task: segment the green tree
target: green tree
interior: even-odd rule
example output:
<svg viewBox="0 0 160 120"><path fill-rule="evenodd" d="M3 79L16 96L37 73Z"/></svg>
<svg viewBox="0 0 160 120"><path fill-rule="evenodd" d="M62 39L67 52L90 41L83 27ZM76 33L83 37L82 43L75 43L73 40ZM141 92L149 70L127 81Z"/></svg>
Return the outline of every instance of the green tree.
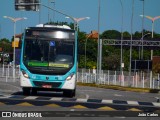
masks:
<svg viewBox="0 0 160 120"><path fill-rule="evenodd" d="M82 31L78 28L78 52L79 68L84 68L85 66L85 44L86 46L86 68L89 69L89 68L91 69L96 66L97 62L97 49L98 43L97 45L97 40L92 39L88 38L87 37L86 33ZM115 46L103 45L102 56L102 69L105 70L120 70L120 56L121 50L120 46ZM115 30L105 30L100 36L100 38L105 39L121 39L121 34L119 31ZM130 58L129 53L130 55L130 46L123 46L123 54L124 70L129 70ZM140 47L133 46L132 53L132 59L137 60L139 59L139 49ZM146 60L150 59L150 49L152 48L148 49L147 47L144 47L143 57L145 61ZM160 34L154 33L154 38L152 39L151 36L152 35L146 35L144 39L152 40L160 40ZM53 24L62 25L64 24L69 26L73 29L74 29L74 25L73 23L61 22L57 22L55 23L53 22L49 24ZM142 37L142 33L137 31L133 34L133 39L135 39L140 40ZM128 31L124 31L123 34L123 39L126 40L130 40L131 36L131 35ZM159 47L155 50L154 51L154 55L155 55L159 56L160 54ZM148 33L152 33L150 31L144 30L144 35ZM155 68L154 67L155 71L159 71L159 67ZM86 38L87 40L87 45L86 42Z"/></svg>
<svg viewBox="0 0 160 120"><path fill-rule="evenodd" d="M0 40L0 47L2 48L3 52L9 52L7 53L12 52L12 48L11 43L8 39L4 38Z"/></svg>
<svg viewBox="0 0 160 120"><path fill-rule="evenodd" d="M79 42L79 54L81 63L80 61L79 65L80 63L79 67L82 68L84 68L85 66L85 45L86 43L86 68L91 69L94 67L92 66L96 66L97 56L97 40L93 39L89 39L85 38L83 41Z"/></svg>
<svg viewBox="0 0 160 120"><path fill-rule="evenodd" d="M130 39L131 36L129 32L125 31L124 33L123 31L123 38L126 39Z"/></svg>
<svg viewBox="0 0 160 120"><path fill-rule="evenodd" d="M142 33L141 33L137 31L136 31L133 36L135 38L133 39L140 40L142 37Z"/></svg>
<svg viewBox="0 0 160 120"><path fill-rule="evenodd" d="M103 65L103 69L107 69L106 68L110 70L118 70L119 69L119 65L120 61L119 63L120 59L119 55L115 54L112 54L112 55L104 57L103 62L104 63L106 64Z"/></svg>
<svg viewBox="0 0 160 120"><path fill-rule="evenodd" d="M119 31L113 30L106 30L108 31L104 31L101 36L102 39L121 39L121 33Z"/></svg>

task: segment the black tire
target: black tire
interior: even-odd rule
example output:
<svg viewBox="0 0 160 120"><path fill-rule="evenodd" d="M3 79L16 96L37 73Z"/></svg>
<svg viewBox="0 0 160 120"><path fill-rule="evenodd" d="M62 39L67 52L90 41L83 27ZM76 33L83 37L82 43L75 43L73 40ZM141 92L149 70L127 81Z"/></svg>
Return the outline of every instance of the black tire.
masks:
<svg viewBox="0 0 160 120"><path fill-rule="evenodd" d="M74 89L73 92L73 97L77 96L76 95L76 89Z"/></svg>
<svg viewBox="0 0 160 120"><path fill-rule="evenodd" d="M33 95L37 95L37 89L36 88L32 88L32 90L31 94Z"/></svg>
<svg viewBox="0 0 160 120"><path fill-rule="evenodd" d="M22 88L23 92L23 95L30 95L30 90L31 88L24 87Z"/></svg>
<svg viewBox="0 0 160 120"><path fill-rule="evenodd" d="M71 97L75 96L75 90L64 90L63 93L64 96L67 97Z"/></svg>

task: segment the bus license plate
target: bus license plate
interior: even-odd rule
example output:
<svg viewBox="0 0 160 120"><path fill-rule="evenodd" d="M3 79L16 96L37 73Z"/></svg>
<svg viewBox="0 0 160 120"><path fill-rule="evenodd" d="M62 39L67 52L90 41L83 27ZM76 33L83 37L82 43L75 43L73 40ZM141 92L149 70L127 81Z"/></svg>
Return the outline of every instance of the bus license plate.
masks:
<svg viewBox="0 0 160 120"><path fill-rule="evenodd" d="M52 88L52 86L50 85L42 85L43 88Z"/></svg>

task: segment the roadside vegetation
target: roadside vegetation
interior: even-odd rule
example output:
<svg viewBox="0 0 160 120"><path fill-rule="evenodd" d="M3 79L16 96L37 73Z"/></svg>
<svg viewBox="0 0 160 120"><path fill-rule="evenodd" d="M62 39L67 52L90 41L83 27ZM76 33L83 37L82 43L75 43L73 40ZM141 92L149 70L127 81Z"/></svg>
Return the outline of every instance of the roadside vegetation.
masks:
<svg viewBox="0 0 160 120"><path fill-rule="evenodd" d="M88 33L84 32L79 29L78 30L78 67L81 68L91 69L95 68L96 70L97 62L97 39L91 38L87 38L87 36ZM102 69L105 70L119 71L120 69L120 59L121 47L119 46L111 46L103 45L102 48L103 48L102 53ZM122 33L116 30L105 30L100 34L100 38L103 39L114 39L121 40L121 35ZM12 53L13 51L11 41L13 41L13 37L11 40L5 39L7 38L2 38L1 40L0 38L0 43L1 53L8 53L6 52ZM129 69L130 56L129 55L130 51L130 47L128 46L123 46L123 58L124 66L123 70L126 71L130 70ZM150 50L153 49L154 51L154 56L160 56L160 52L159 47L144 47L143 58L143 60L150 60L150 54L151 56ZM151 38L151 34L150 34L147 33L151 33L151 31L144 30L144 36L146 33L147 35L142 39L147 40L151 40L159 41L160 39L160 34L156 33L154 33L154 38ZM133 47L132 54L132 59L135 60L139 60L139 49L141 49L137 46L138 47ZM68 25L72 28L74 28L74 24L73 23L61 22L50 22L49 24L64 25L62 24ZM142 33L138 31L136 31L133 35L133 40L141 40L142 36ZM123 34L123 40L130 40L131 36L131 35L128 31L124 31ZM154 69L151 71L158 73L160 72L160 65L155 65L157 66L152 68ZM86 65L85 62L85 51L86 50ZM0 54L0 58L2 58L2 54ZM85 45L86 45L86 49L85 49ZM86 38L87 39L87 43L86 40Z"/></svg>
<svg viewBox="0 0 160 120"><path fill-rule="evenodd" d="M78 67L81 68L91 69L95 68L96 70L97 62L97 39L93 38L87 38L87 34L89 34L78 29ZM121 47L119 46L109 46L103 45L102 48L102 69L105 70L119 71L120 69L120 59ZM87 86L104 88L108 89L121 90L127 91L142 92L159 93L159 90L155 89L144 88L138 88L128 87L109 85L103 85L84 83L86 84L80 83L76 83L79 85ZM12 59L12 57L8 58L4 58L4 53L13 53L12 43L13 39L9 40L5 38L1 38L3 39L0 39L0 63L2 63L2 59L6 59L9 63ZM100 38L103 39L114 39L121 40L121 37L122 33L116 30L106 30L100 34ZM128 71L129 67L129 57L130 47L128 46L123 46L123 53L124 71ZM153 49L154 51L154 56L160 56L160 52L159 48L154 47L150 48L144 47L144 60L150 60L150 50ZM142 39L147 40L152 40L159 41L160 39L160 34L156 33L154 33L154 38L151 38L151 34L147 33L151 33L151 31L144 30L144 34L149 34ZM139 47L137 46L138 47L133 47L132 54L132 59L135 60L139 60ZM62 24L69 25L72 29L74 28L74 24L73 23L61 22L51 22L47 24L49 24L64 25ZM141 40L142 36L142 32L136 31L133 35L133 40ZM128 31L124 31L123 34L123 40L130 40L131 35ZM156 73L160 73L160 64L152 68L153 74ZM85 58L86 57L86 65L85 62ZM85 45L86 47L88 49L85 49ZM85 52L86 52L86 56L85 56Z"/></svg>

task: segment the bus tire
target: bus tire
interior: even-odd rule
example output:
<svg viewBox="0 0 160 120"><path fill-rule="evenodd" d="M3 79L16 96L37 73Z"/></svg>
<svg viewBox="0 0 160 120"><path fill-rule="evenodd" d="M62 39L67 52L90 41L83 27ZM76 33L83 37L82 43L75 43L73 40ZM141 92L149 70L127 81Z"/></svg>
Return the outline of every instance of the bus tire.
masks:
<svg viewBox="0 0 160 120"><path fill-rule="evenodd" d="M76 89L74 89L73 92L73 97L77 96L76 95Z"/></svg>
<svg viewBox="0 0 160 120"><path fill-rule="evenodd" d="M67 97L71 97L75 96L75 90L64 90L63 93L64 96Z"/></svg>
<svg viewBox="0 0 160 120"><path fill-rule="evenodd" d="M30 88L26 87L21 88L23 89L23 95L30 95Z"/></svg>

